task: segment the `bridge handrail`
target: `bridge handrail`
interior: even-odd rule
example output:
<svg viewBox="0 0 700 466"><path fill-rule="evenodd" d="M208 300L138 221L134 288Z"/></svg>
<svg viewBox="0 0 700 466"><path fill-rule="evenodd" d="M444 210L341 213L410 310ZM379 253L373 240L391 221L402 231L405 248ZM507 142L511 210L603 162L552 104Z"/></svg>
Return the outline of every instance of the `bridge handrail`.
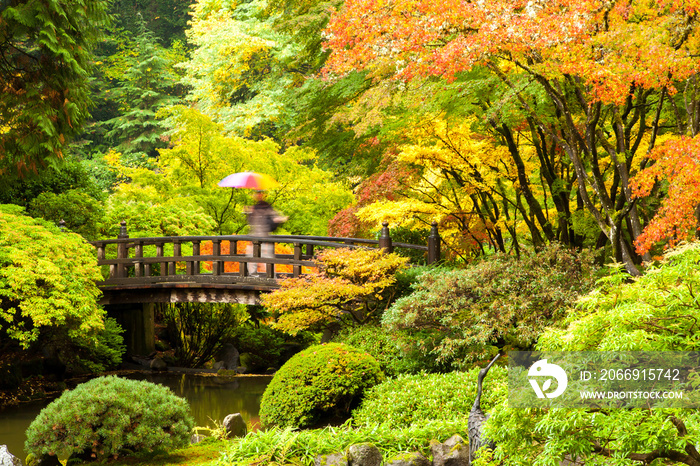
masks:
<svg viewBox="0 0 700 466"><path fill-rule="evenodd" d="M238 263L238 276L248 277L247 263L258 263L271 264L267 269L267 278L275 278L275 265L292 265L292 276L300 276L304 267L313 267L314 247L337 248L377 247L387 251L392 251L394 247L398 247L428 252L428 264L439 259L440 239L434 222L427 246L404 243L392 243L389 233L388 224L384 222L380 238L376 240L359 238L291 235L256 236L248 235L205 235L129 238L126 228L126 222L122 221L119 236L114 239L99 240L91 242L97 249L99 265L110 266L109 278L103 283L107 286L111 282L137 281L155 277L151 269L152 264L159 264L159 276L184 276L177 267L178 263L185 263L185 276L208 276L233 275L225 270L225 264L231 262ZM261 257L261 247L263 243L284 244L293 244L293 254L276 254L271 258ZM235 244L242 241L252 243L252 254L221 253L221 244L226 241ZM108 245L116 245L117 249L116 259L106 259L106 251ZM202 242L212 242L212 253L202 255L200 251ZM144 256L144 246L156 246L156 256ZM182 255L182 244L192 244L192 254ZM201 263L211 263L211 272L201 270ZM164 246L172 244L172 255L165 255ZM306 246L306 252L302 252L302 246ZM133 257L129 252L133 249Z"/></svg>

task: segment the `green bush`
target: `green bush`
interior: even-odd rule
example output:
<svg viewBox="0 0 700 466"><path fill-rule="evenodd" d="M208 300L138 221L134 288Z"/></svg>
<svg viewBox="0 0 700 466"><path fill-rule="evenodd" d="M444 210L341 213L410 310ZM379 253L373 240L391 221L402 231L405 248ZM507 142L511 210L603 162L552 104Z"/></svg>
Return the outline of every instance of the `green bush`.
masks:
<svg viewBox="0 0 700 466"><path fill-rule="evenodd" d="M249 354L248 364L247 368L249 372L261 372L271 367L279 367L280 363L280 359L285 349L285 343L284 333L270 328L266 326L255 327L249 326L242 326L235 331L231 338L231 342L241 354Z"/></svg>
<svg viewBox="0 0 700 466"><path fill-rule="evenodd" d="M331 343L313 346L293 356L275 375L263 394L260 411L261 422L266 426L286 426L308 427L322 420L342 416L348 416L351 410L358 402L366 389L384 380L384 376L378 362L370 355L345 344Z"/></svg>
<svg viewBox="0 0 700 466"><path fill-rule="evenodd" d="M101 459L126 455L131 453L170 449L187 445L194 423L186 400L175 395L166 387L148 382L123 379L113 376L95 378L67 392L43 409L26 431L27 439L25 446L28 453L40 457L46 454L62 457L73 456L92 459Z"/></svg>
<svg viewBox="0 0 700 466"><path fill-rule="evenodd" d="M186 367L201 367L213 358L227 340L234 334L235 330L246 318L245 306L240 304L220 303L185 303L160 304L158 311L168 328L168 337L175 350L175 355L176 364Z"/></svg>
<svg viewBox="0 0 700 466"><path fill-rule="evenodd" d="M393 428L403 428L415 425L422 425L432 421L446 421L455 422L467 418L475 399L479 367L466 372L453 372L445 374L427 374L403 375L375 386L366 391L361 405L353 411L354 424L361 425L381 424ZM507 397L507 370L497 366L491 368L484 382L481 403L482 410L487 411Z"/></svg>
<svg viewBox="0 0 700 466"><path fill-rule="evenodd" d="M433 356L422 352L419 348L420 343L426 344L427 339L414 335L421 332L414 332L402 330L388 331L379 326L371 325L343 329L335 338L334 341L344 343L367 352L377 360L385 374L390 377L405 373L414 374L420 372L439 372L447 370L444 364L439 364Z"/></svg>
<svg viewBox="0 0 700 466"><path fill-rule="evenodd" d="M531 350L542 332L549 326L560 325L577 299L594 286L596 273L591 254L587 252L578 253L561 245L551 244L539 251L521 254L520 258L510 255L498 254L462 269L451 270L440 267L419 276L411 294L396 301L382 316L382 325L391 332L400 329L419 330L430 337L425 351L445 364L449 363L456 368L464 369L492 352L494 347L504 350L514 349Z"/></svg>

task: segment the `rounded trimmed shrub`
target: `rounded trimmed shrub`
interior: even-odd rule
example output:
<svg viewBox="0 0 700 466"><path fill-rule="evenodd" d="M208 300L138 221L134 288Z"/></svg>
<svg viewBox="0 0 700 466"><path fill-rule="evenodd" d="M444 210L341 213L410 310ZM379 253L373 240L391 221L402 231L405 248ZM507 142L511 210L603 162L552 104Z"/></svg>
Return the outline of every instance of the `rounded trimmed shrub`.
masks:
<svg viewBox="0 0 700 466"><path fill-rule="evenodd" d="M264 426L299 427L311 426L322 420L342 416L348 416L353 407L358 404L365 389L382 382L385 378L378 362L370 355L348 345L337 343L329 343L311 347L293 356L275 375L263 394L260 411L261 420Z"/></svg>
<svg viewBox="0 0 700 466"><path fill-rule="evenodd" d="M173 393L169 388L148 382L124 379L114 376L105 376L88 381L65 393L42 410L28 428L26 445L27 453L40 457L46 454L62 457L77 457L96 460L127 455L131 453L177 448L188 445L194 423L187 401Z"/></svg>

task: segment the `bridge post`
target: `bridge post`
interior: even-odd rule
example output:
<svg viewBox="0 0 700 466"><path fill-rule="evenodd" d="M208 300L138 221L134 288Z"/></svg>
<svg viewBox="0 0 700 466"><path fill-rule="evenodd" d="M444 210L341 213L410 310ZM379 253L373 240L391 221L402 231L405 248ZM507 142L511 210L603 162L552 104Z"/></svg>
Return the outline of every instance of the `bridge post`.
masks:
<svg viewBox="0 0 700 466"><path fill-rule="evenodd" d="M105 305L108 316L114 317L124 331L124 341L128 355L136 355L145 356L151 354L155 349L155 328L154 303L129 303L127 304L117 304Z"/></svg>
<svg viewBox="0 0 700 466"><path fill-rule="evenodd" d="M440 259L440 243L441 239L438 231L437 222L433 221L431 226L431 230L428 239L428 254L427 263L432 264L438 262Z"/></svg>
<svg viewBox="0 0 700 466"><path fill-rule="evenodd" d="M390 236L390 232L388 226L388 222L382 222L382 227L379 240L379 248L383 249L384 251L389 253L393 252L392 240Z"/></svg>
<svg viewBox="0 0 700 466"><path fill-rule="evenodd" d="M295 241L294 246L294 260L301 260L302 256L302 248L300 243ZM298 277L301 275L301 271L302 269L300 265L294 265L293 268L293 277Z"/></svg>
<svg viewBox="0 0 700 466"><path fill-rule="evenodd" d="M120 242L117 246L117 259L124 259L128 258L128 248L126 242ZM119 239L128 239L127 224L124 219L120 224L120 231L117 237ZM117 264L115 274L117 278L121 278L126 277L126 264Z"/></svg>

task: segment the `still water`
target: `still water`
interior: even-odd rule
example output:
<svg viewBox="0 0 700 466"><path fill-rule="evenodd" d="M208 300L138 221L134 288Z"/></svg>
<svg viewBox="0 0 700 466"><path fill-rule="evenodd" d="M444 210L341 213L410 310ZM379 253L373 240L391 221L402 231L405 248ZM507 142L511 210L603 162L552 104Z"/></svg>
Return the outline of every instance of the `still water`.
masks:
<svg viewBox="0 0 700 466"><path fill-rule="evenodd" d="M259 428L259 408L262 395L272 376L253 376L221 377L183 373L135 373L124 377L140 380L145 380L167 386L176 394L186 398L189 402L196 426L211 427L221 423L226 415L233 413L240 413L248 425L249 431ZM9 408L0 412L0 445L5 444L10 452L24 461L26 454L24 450L25 432L29 425L39 413L50 401L45 401Z"/></svg>

